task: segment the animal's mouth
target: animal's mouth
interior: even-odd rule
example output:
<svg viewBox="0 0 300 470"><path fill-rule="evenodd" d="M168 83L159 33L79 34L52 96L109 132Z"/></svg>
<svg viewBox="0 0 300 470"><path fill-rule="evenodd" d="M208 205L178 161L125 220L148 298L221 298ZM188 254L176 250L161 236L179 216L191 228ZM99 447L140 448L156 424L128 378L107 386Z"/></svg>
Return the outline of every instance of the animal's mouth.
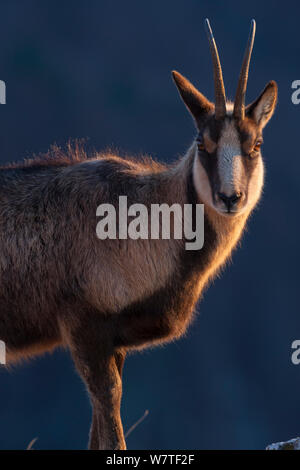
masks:
<svg viewBox="0 0 300 470"><path fill-rule="evenodd" d="M217 212L226 217L234 217L240 215L242 211L240 210L228 209L224 209L218 208L216 207Z"/></svg>

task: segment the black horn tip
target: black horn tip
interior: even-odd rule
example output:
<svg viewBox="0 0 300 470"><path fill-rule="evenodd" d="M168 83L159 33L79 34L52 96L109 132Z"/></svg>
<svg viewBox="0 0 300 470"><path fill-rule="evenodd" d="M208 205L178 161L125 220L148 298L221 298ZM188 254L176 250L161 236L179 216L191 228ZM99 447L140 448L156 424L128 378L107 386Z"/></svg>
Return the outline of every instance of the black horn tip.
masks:
<svg viewBox="0 0 300 470"><path fill-rule="evenodd" d="M204 24L205 24L205 28L208 35L213 36L212 30L210 24L209 20L210 19L206 18Z"/></svg>
<svg viewBox="0 0 300 470"><path fill-rule="evenodd" d="M181 78L182 80L182 75L178 72L176 70L172 70L171 73L172 76L174 81L176 82L180 81Z"/></svg>
<svg viewBox="0 0 300 470"><path fill-rule="evenodd" d="M250 35L254 35L256 30L256 22L253 18L251 21L250 34Z"/></svg>

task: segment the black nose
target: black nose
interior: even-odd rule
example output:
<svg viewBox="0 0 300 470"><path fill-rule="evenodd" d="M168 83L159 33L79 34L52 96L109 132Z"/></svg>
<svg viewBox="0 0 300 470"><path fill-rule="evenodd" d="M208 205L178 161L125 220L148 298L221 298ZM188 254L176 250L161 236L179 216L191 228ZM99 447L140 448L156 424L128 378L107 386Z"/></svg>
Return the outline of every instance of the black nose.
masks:
<svg viewBox="0 0 300 470"><path fill-rule="evenodd" d="M243 193L239 192L234 193L230 196L228 196L223 193L218 192L220 193L218 193L219 198L223 201L229 212L232 207L241 199Z"/></svg>

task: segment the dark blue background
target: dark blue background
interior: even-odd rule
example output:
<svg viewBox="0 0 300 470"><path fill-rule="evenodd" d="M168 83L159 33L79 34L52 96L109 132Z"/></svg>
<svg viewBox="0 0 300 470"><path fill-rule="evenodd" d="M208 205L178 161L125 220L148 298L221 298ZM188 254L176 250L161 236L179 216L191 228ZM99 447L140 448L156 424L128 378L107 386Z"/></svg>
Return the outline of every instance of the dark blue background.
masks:
<svg viewBox="0 0 300 470"><path fill-rule="evenodd" d="M164 347L131 356L126 362L124 380L123 417L125 430L149 408L150 414L128 439L128 448L177 449L244 449L263 448L269 443L300 435L300 366L291 364L291 342L300 337L299 296L299 246L300 168L299 139L300 108L291 103L291 81L300 79L299 34L299 2L190 0L138 1L18 1L0 1L0 78L7 84L7 104L0 106L0 162L17 160L48 149L52 143L64 144L69 138L88 137L87 147L101 150L110 147L133 154L148 153L166 162L183 153L191 142L195 133L192 122L178 96L169 73L174 68L188 76L204 94L213 99L212 65L202 22L206 16L210 18L219 47L228 96L234 96L237 79L252 16L257 19L257 33L248 86L248 101L253 100L271 78L279 84L279 103L275 115L265 131L264 155L267 170L264 197L252 219L240 249L234 255L233 262L206 292L197 317L185 338ZM0 449L25 448L32 438L39 437L35 448L77 449L86 447L90 420L90 406L84 387L77 375L68 353L59 351L0 373Z"/></svg>

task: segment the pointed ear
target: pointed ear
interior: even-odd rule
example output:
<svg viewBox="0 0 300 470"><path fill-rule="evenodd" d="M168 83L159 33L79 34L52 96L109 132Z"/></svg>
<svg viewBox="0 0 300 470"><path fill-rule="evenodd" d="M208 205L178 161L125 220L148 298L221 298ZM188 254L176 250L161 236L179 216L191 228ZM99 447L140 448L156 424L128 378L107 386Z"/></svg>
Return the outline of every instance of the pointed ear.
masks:
<svg viewBox="0 0 300 470"><path fill-rule="evenodd" d="M262 128L265 126L272 116L276 107L278 90L277 85L275 81L270 81L265 88L259 97L252 103L246 107L246 115L255 121L256 124Z"/></svg>
<svg viewBox="0 0 300 470"><path fill-rule="evenodd" d="M214 105L192 85L190 81L176 71L172 71L172 75L175 83L178 89L183 101L190 112L198 124L203 124L206 119L214 110Z"/></svg>

